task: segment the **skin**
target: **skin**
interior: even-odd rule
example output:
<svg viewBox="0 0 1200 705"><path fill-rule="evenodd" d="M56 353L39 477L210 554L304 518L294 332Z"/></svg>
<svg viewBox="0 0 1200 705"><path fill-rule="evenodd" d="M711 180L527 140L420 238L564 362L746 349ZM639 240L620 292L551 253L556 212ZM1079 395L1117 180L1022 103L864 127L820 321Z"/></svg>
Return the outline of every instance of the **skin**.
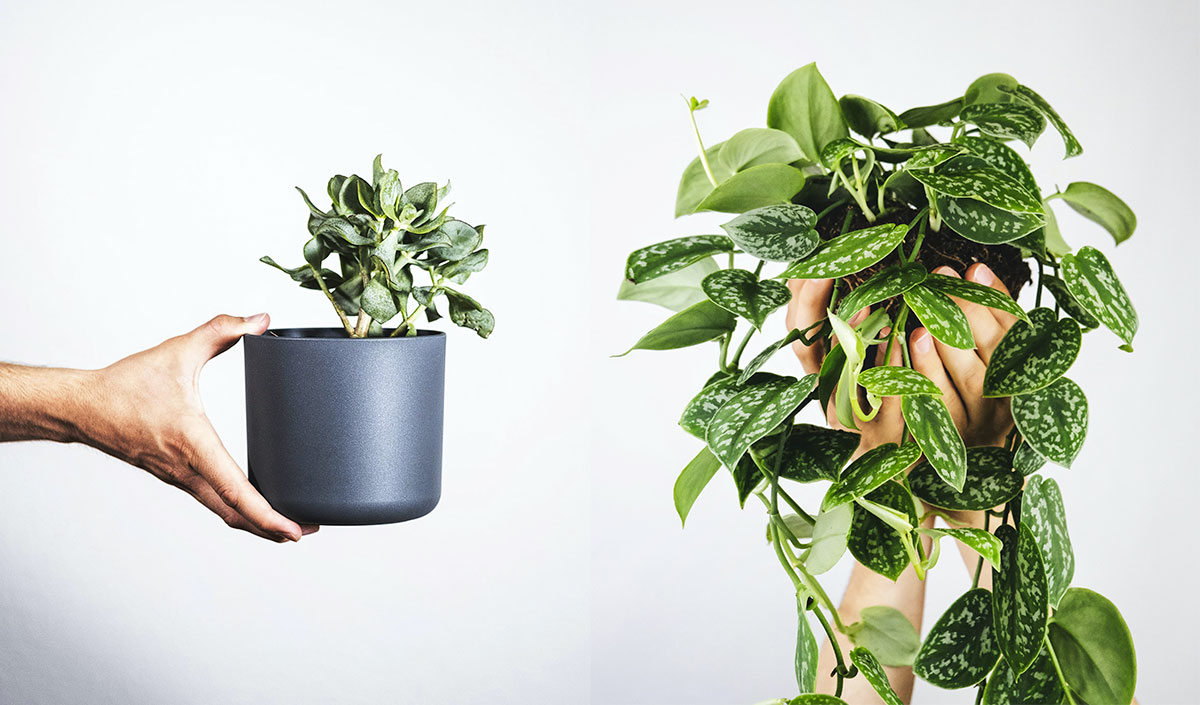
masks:
<svg viewBox="0 0 1200 705"><path fill-rule="evenodd" d="M0 442L30 440L84 443L143 470L191 495L230 526L276 542L295 541L318 530L317 526L298 524L275 511L252 485L222 443L204 411L199 392L199 376L207 361L232 347L244 334L261 334L269 327L269 316L260 314L248 318L220 315L192 331L125 358L100 370L84 370L30 367L0 363Z"/></svg>
<svg viewBox="0 0 1200 705"><path fill-rule="evenodd" d="M908 340L913 368L936 383L967 447L1002 444L1013 427L1008 398L988 399L981 396L985 368L998 342L1017 319L1010 314L952 297L965 313L975 339L975 350L959 350L937 341L923 328L916 329ZM917 579L911 566L895 583L856 563L838 612L845 623L857 621L863 607L882 604L900 610L921 631L926 583ZM833 280L792 280L787 283L793 294L787 313L787 327L803 329L825 317L833 285ZM878 415L871 421L858 423L862 436L855 457L881 444L900 441L904 427L899 397L884 397ZM836 663L831 642L824 641L819 660L817 692L834 693L837 678L831 675ZM883 702L863 678L846 679L842 698L852 705ZM806 346L798 340L792 347L806 373L818 372L826 351L823 346ZM910 702L914 678L911 668L885 668L892 687L905 702ZM1009 294L1004 286L984 264L968 267L965 278ZM984 527L984 512L948 512L956 526ZM964 545L957 544L969 574L973 575L979 555ZM831 403L825 414L831 427L843 430ZM901 347L894 345L889 365L901 365ZM979 585L990 588L990 570L983 570ZM956 277L961 275L946 266L934 272ZM850 320L857 325L869 312L866 308ZM876 363L881 365L884 345L876 346ZM927 538L923 540L926 552L931 549ZM933 526L932 516L924 525Z"/></svg>

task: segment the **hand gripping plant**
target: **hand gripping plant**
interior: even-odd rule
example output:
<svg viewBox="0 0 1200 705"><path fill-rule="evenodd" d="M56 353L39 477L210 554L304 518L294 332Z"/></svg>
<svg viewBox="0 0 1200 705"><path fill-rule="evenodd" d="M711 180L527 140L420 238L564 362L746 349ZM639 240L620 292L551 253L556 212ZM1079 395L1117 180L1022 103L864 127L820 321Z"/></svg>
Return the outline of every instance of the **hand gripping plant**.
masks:
<svg viewBox="0 0 1200 705"><path fill-rule="evenodd" d="M1101 186L1081 181L1046 196L1012 142L1032 146L1049 122L1060 135L1070 158L1082 151L1062 119L1038 93L1005 74L984 75L953 101L897 113L856 94L837 100L813 64L784 78L769 101L767 127L746 129L705 149L694 120L707 101L688 101L700 154L685 170L677 195L676 216L707 210L738 214L717 234L683 237L645 247L630 254L619 298L657 303L676 312L631 348L662 351L714 341L720 346L716 369L683 409L680 425L705 444L676 480L674 499L681 520L722 465L730 472L742 505L753 494L767 507L769 540L797 595L800 615L795 664L800 704L842 702L813 692L819 651L807 614L813 614L835 648L838 696L845 678L863 676L886 703L900 703L880 665L912 666L918 676L945 689L977 686L983 703L1130 703L1135 683L1135 656L1129 631L1114 604L1093 591L1070 586L1075 566L1057 482L1037 473L1047 461L1069 468L1083 443L1088 421L1087 398L1066 374L1079 353L1082 333L1104 325L1130 350L1138 317L1106 257L1092 246L1073 251L1060 234L1049 204L1058 199L1108 230L1118 244L1132 235L1136 217L1122 201ZM1009 398L1015 425L1002 447L966 447L934 382L912 369L905 333L919 322L942 344L968 350L976 345L963 311L950 297L1008 312L1019 319L996 346L982 385L986 397ZM942 615L923 644L904 615L884 606L864 610L862 621L845 625L817 578L849 550L861 564L894 580L911 564L918 578L934 565L943 536L961 542L980 553L973 586ZM767 345L747 362L742 355L768 315L790 301L787 279L835 279L826 317ZM906 429L900 442L860 450L858 433L793 422L805 404L831 405L844 428L874 417L884 396L899 396ZM1037 267L1035 308L1028 311L993 288L931 271L941 265L986 260L1013 293L1031 277L1026 259ZM794 344L827 348L820 372L797 379L761 371L772 355ZM920 528L931 512L982 511L995 528ZM787 492L789 483L829 483L820 507L804 508ZM872 366L878 347L901 352L902 365ZM985 558L992 572L993 590L977 587ZM927 556L920 535L935 541Z"/></svg>

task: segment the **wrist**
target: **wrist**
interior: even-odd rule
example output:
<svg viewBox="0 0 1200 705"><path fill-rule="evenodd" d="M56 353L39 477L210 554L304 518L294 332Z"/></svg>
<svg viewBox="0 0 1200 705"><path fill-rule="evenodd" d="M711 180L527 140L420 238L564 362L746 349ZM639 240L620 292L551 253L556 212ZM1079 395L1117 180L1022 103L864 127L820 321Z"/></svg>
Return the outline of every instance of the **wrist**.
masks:
<svg viewBox="0 0 1200 705"><path fill-rule="evenodd" d="M63 368L46 368L7 365L0 367L0 413L0 440L48 440L60 442L79 442L85 440L86 402L93 373L87 371Z"/></svg>

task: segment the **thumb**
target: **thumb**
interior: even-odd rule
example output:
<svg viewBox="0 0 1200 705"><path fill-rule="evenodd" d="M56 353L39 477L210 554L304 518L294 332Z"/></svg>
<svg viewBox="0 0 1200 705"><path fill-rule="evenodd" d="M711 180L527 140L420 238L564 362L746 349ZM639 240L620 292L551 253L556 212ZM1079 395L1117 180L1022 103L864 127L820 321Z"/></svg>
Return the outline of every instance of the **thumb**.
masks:
<svg viewBox="0 0 1200 705"><path fill-rule="evenodd" d="M218 315L194 330L186 336L200 358L200 364L224 352L237 343L243 335L259 335L266 331L270 322L268 314L260 313L249 317L239 317L228 315Z"/></svg>

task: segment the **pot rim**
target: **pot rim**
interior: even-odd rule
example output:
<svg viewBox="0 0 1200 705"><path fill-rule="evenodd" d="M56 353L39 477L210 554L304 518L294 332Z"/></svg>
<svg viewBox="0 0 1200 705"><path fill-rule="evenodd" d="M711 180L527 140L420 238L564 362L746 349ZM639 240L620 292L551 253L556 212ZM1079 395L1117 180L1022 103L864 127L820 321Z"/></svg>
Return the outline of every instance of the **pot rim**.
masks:
<svg viewBox="0 0 1200 705"><path fill-rule="evenodd" d="M385 336L379 337L353 338L345 334L344 329L339 327L293 327L289 328L270 328L262 334L247 334L242 337L276 341L325 341L361 343L370 342L387 342L398 343L402 341L410 343L424 339L434 339L447 336L445 332L440 330L418 329L416 336L389 337L387 334L393 329L384 328Z"/></svg>

